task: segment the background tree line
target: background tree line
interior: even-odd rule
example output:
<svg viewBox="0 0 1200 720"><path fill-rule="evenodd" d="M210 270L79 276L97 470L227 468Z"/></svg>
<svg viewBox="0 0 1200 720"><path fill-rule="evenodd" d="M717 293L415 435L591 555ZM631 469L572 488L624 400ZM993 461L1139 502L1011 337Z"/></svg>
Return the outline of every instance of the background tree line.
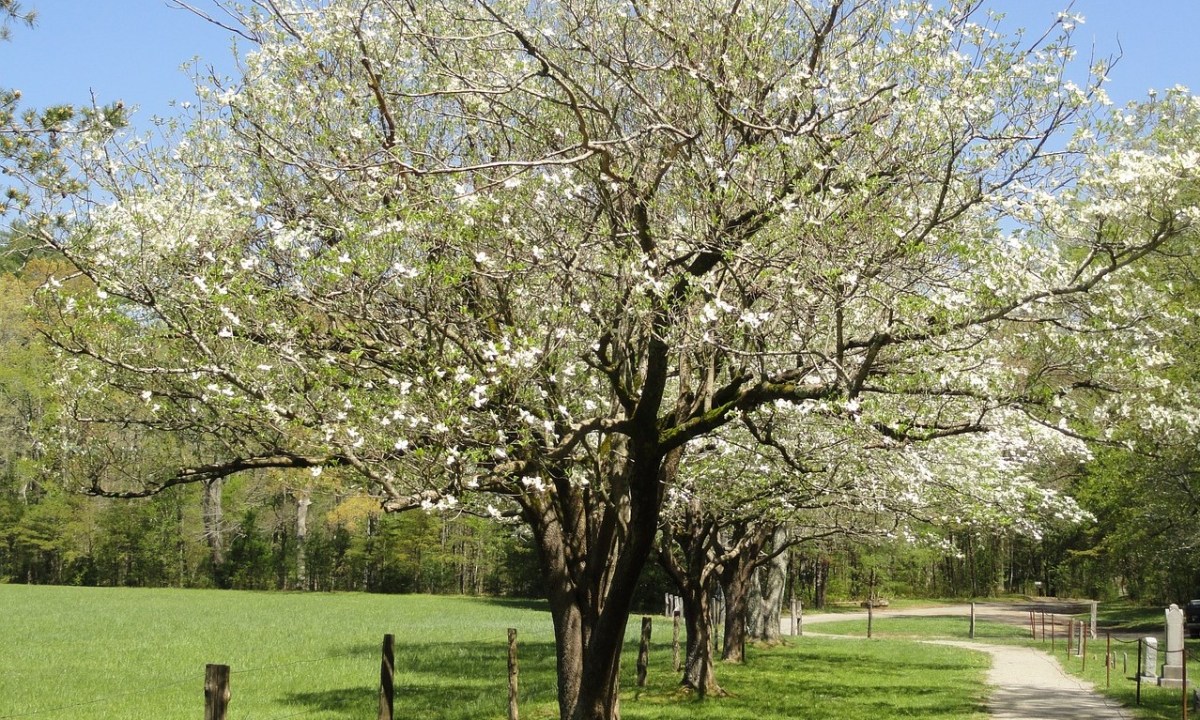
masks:
<svg viewBox="0 0 1200 720"><path fill-rule="evenodd" d="M525 537L483 517L519 519L533 544L555 628L560 718L616 719L622 635L656 558L682 595L689 641L684 685L715 693L707 611L720 589L727 602L722 658L739 662L746 637L779 625L770 615L811 555L813 599L937 588L974 595L1043 590L1160 593L1170 581L1144 573L1134 556L1159 539L1185 537L1188 515L1149 535L1137 488L1185 492L1190 448L1157 440L1197 430L1187 341L1171 325L1196 319L1171 272L1194 254L1200 103L1176 88L1160 101L1104 112L1103 60L1071 82L1073 20L1027 44L974 4L762 3L737 11L564 3L451 3L426 10L384 0L230 13L252 44L239 85L199 79L196 106L157 143L133 145L123 103L4 115L6 172L18 178L8 196L36 239L14 286L38 308L12 337L12 552L25 576L85 582L207 582L221 586L501 592L504 559ZM140 502L129 509L77 500L59 489ZM1142 484L1108 507L1129 471L1145 471ZM1069 534L1084 518L1100 517L1103 535ZM385 521L381 511L428 511Z"/></svg>
<svg viewBox="0 0 1200 720"><path fill-rule="evenodd" d="M529 539L510 525L453 511L384 514L370 496L305 474L297 489L293 473L264 473L133 500L88 497L69 490L87 484L45 456L34 432L48 415L49 357L25 308L31 293L59 261L36 248L17 226L0 235L0 499L0 581L23 583L479 594L540 596L536 552ZM1200 568L1194 553L1200 534L1200 453L1195 446L1145 434L1133 422L1123 429L1123 444L1099 445L1090 462L1044 470L1063 491L1075 496L1096 520L1082 525L1060 522L1039 538L995 528L940 528L940 542L922 545L833 540L799 546L788 552L788 600L793 594L809 608L868 596L872 576L882 597L982 597L1011 594L1105 597L1125 596L1149 602L1177 601L1200 593ZM1169 340L1172 352L1188 361L1168 371L1174 377L1196 373L1197 329L1181 324ZM1154 271L1178 288L1181 303L1196 295L1195 271L1184 263L1160 263ZM662 592L675 592L667 573L650 565L637 601L646 610L657 609Z"/></svg>

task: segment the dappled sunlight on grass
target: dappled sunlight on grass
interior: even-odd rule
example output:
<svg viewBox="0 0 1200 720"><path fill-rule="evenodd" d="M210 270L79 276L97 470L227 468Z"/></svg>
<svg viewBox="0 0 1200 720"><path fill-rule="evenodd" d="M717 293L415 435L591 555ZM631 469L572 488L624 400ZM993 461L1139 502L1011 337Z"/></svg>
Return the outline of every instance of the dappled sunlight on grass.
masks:
<svg viewBox="0 0 1200 720"><path fill-rule="evenodd" d="M204 665L213 662L232 666L230 718L274 720L292 716L341 720L376 716L380 649L383 633L395 634L395 716L451 720L506 718L506 627L518 627L522 720L557 717L553 632L545 603L448 597L71 588L0 585L0 634L7 644L0 656L0 717L181 720L202 715ZM805 636L771 648L749 647L746 665L718 664L718 679L730 695L700 701L682 690L671 667L671 620L655 618L648 687L634 687L638 616L627 631L622 680L622 716L635 719L835 718L978 718L986 659L968 651L898 642L835 641Z"/></svg>

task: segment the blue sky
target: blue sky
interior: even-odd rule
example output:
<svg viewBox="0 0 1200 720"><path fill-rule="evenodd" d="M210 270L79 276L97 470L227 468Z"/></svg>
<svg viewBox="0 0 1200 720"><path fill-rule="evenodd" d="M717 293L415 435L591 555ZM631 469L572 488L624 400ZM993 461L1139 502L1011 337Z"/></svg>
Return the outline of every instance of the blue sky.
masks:
<svg viewBox="0 0 1200 720"><path fill-rule="evenodd" d="M37 29L16 28L11 43L0 43L0 86L21 88L29 107L61 102L86 102L93 91L102 102L120 99L130 106L140 106L142 114L171 115L170 100L188 100L192 83L178 68L195 55L227 72L233 68L230 34L182 10L170 7L165 0L23 0L23 6L37 10L40 16ZM1072 10L1088 17L1076 36L1081 55L1108 56L1122 51L1123 57L1110 75L1109 94L1118 103L1144 98L1148 89L1183 84L1200 94L1200 53L1194 50L1200 30L1200 0L1075 0ZM1068 0L989 0L990 6L1009 14L1012 24L1041 29L1049 24ZM212 10L211 0L194 0L194 4Z"/></svg>

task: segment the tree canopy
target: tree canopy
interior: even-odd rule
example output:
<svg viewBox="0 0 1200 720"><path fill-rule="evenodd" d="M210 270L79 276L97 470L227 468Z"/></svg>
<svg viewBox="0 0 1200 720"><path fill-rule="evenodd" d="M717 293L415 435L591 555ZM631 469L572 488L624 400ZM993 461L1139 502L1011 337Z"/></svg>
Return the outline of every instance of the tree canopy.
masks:
<svg viewBox="0 0 1200 720"><path fill-rule="evenodd" d="M264 467L349 470L390 510L471 503L482 511L519 514L534 530L556 624L562 718L615 717L617 660L634 585L650 551L664 501L691 452L752 422L808 414L861 439L853 447L937 441L990 430L1018 439L1032 427L1061 427L1085 412L1100 422L1114 406L1106 390L1135 382L1151 349L1135 320L1160 291L1124 270L1189 233L1195 216L1196 134L1160 130L1166 119L1196 128L1196 101L1177 92L1152 109L1106 114L1098 78L1081 87L1065 78L1074 56L1069 15L1039 39L1004 36L975 3L755 0L721 6L698 2L293 2L244 13L239 31L255 43L239 79L211 79L184 118L153 142L128 136L121 107L100 108L42 127L22 171L33 231L69 259L86 283L51 277L38 303L61 360L62 453L132 457L156 435L188 438L191 455L110 466L89 474L90 491L130 497ZM813 450L803 423L786 422L797 458Z"/></svg>

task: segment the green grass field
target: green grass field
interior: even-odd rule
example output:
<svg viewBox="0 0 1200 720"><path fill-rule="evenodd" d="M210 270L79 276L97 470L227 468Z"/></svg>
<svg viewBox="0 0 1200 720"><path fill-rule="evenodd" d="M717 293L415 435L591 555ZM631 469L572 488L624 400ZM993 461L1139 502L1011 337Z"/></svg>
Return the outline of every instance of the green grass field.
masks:
<svg viewBox="0 0 1200 720"><path fill-rule="evenodd" d="M506 718L506 627L519 629L522 719L556 717L552 626L542 603L446 597L47 587L0 585L0 719L55 720L59 718L180 720L202 716L204 665L213 662L232 666L230 716L239 720L280 720L291 717L361 720L376 716L380 645L385 632L396 635L396 717L461 719ZM637 629L630 625L624 664L622 714L626 718L734 719L931 717L980 720L987 657L973 652L906 642L867 642L803 638L778 648L751 648L745 666L719 665L717 677L731 696L699 702L681 692L670 668L671 621L659 617L655 622L649 686L634 688Z"/></svg>
<svg viewBox="0 0 1200 720"><path fill-rule="evenodd" d="M970 636L968 619L961 617L890 617L883 615L874 618L872 625L872 637L882 639L950 639L967 640ZM1030 639L1030 632L1027 626L984 620L977 620L975 639L984 642L1017 642ZM863 619L815 623L810 626L811 632L859 637L865 637L867 633L867 621Z"/></svg>

